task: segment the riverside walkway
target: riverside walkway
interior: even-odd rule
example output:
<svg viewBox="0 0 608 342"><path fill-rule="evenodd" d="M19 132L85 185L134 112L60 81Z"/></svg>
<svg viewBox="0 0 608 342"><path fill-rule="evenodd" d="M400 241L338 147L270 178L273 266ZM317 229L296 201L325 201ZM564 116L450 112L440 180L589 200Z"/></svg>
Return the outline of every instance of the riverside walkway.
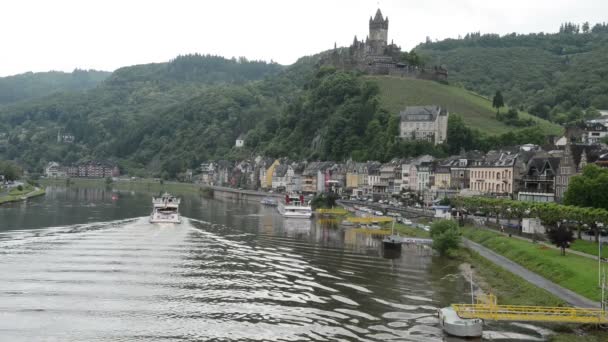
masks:
<svg viewBox="0 0 608 342"><path fill-rule="evenodd" d="M462 238L465 246L475 251L485 258L491 261L501 267L521 277L525 280L535 285L548 291L573 306L584 308L600 308L600 303L589 299L559 285L531 271L501 255L500 255L481 245L467 239Z"/></svg>

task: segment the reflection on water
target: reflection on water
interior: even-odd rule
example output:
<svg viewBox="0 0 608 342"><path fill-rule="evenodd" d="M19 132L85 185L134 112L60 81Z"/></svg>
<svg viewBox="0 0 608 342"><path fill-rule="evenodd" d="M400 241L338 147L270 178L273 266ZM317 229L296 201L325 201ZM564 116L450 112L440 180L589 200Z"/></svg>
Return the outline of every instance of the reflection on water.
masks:
<svg viewBox="0 0 608 342"><path fill-rule="evenodd" d="M49 189L49 195L36 201L0 208L0 273L0 300L2 340L13 341L55 340L60 341L166 341L243 340L441 341L445 338L436 323L436 309L454 302L467 301L468 285L459 276L445 281L445 275L458 272L456 264L434 257L426 246L405 246L397 256L382 250L381 240L368 234L341 229L331 222L283 219L274 209L250 203L207 200L192 196L183 197L181 212L190 219L179 225L149 225L145 217L150 209L150 194L116 193L109 190ZM545 331L535 326L500 323L487 325L484 337L495 340L540 340Z"/></svg>

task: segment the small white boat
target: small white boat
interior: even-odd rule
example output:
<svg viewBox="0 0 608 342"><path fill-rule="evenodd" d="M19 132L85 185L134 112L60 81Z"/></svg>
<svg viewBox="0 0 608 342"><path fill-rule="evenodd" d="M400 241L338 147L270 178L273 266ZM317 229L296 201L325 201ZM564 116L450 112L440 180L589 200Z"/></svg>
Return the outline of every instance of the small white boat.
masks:
<svg viewBox="0 0 608 342"><path fill-rule="evenodd" d="M152 199L153 206L153 210L151 214L149 222L152 223L181 223L181 218L178 208L179 210L180 199L173 196L167 193L165 193L160 197Z"/></svg>
<svg viewBox="0 0 608 342"><path fill-rule="evenodd" d="M265 197L259 202L263 205L270 206L275 206L277 205L277 201L275 198Z"/></svg>
<svg viewBox="0 0 608 342"><path fill-rule="evenodd" d="M308 219L312 217L312 209L310 205L304 201L304 196L286 195L284 201L279 201L277 208L281 215L287 218L304 218Z"/></svg>
<svg viewBox="0 0 608 342"><path fill-rule="evenodd" d="M483 320L477 318L471 319L459 317L455 310L451 307L447 307L438 310L439 323L444 332L450 335L460 337L478 337L482 336L483 326Z"/></svg>

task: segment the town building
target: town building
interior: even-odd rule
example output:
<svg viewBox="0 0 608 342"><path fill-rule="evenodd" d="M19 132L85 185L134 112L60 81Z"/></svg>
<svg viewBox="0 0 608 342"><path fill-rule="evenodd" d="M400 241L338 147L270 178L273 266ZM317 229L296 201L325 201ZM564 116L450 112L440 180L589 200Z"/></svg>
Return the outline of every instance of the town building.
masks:
<svg viewBox="0 0 608 342"><path fill-rule="evenodd" d="M608 136L608 128L605 123L592 120L587 122L586 122L582 136L582 142L586 144L597 144L601 143L606 136Z"/></svg>
<svg viewBox="0 0 608 342"><path fill-rule="evenodd" d="M75 165L68 166L65 170L68 177L93 178L97 178L118 177L120 174L120 170L116 164L108 161L95 161L91 161L85 162Z"/></svg>
<svg viewBox="0 0 608 342"><path fill-rule="evenodd" d="M61 167L59 163L55 162L49 162L45 168L44 173L44 175L48 178L63 178L67 176L67 174L65 168Z"/></svg>
<svg viewBox="0 0 608 342"><path fill-rule="evenodd" d="M209 162L207 163L201 163L200 167L199 168L200 173L197 177L199 183L212 186L215 185L214 182L214 175L216 167L215 163Z"/></svg>
<svg viewBox="0 0 608 342"><path fill-rule="evenodd" d="M556 176L559 171L560 157L550 157L538 156L531 159L527 164L527 168L520 181L519 192L518 190L517 199L522 201L545 202L555 202L555 180Z"/></svg>
<svg viewBox="0 0 608 342"><path fill-rule="evenodd" d="M468 167L471 161L465 158L459 158L453 161L450 166L450 188L455 190L470 189L470 171Z"/></svg>
<svg viewBox="0 0 608 342"><path fill-rule="evenodd" d="M59 130L57 136L57 142L60 143L72 143L75 141L75 137L73 134L65 132L62 133L61 130Z"/></svg>
<svg viewBox="0 0 608 342"><path fill-rule="evenodd" d="M430 105L426 106L409 106L400 112L400 137L404 139L421 140L430 142L436 144L441 144L447 140L447 125L449 113L446 109L436 105Z"/></svg>
<svg viewBox="0 0 608 342"><path fill-rule="evenodd" d="M422 192L431 189L431 177L433 173L433 166L432 162L422 162L416 166L416 173L417 177L416 179L417 183L416 186L416 190Z"/></svg>
<svg viewBox="0 0 608 342"><path fill-rule="evenodd" d="M562 159L561 159L555 181L555 200L559 202L563 201L564 196L567 190L571 177L580 173L587 164L595 162L605 151L602 151L600 145L575 144L569 143L565 147Z"/></svg>
<svg viewBox="0 0 608 342"><path fill-rule="evenodd" d="M292 183L292 181L294 174L294 170L290 165L286 164L280 164L274 168L274 172L272 176L272 189L276 191L287 191L287 185Z"/></svg>
<svg viewBox="0 0 608 342"><path fill-rule="evenodd" d="M279 159L265 158L260 161L259 174L260 187L263 189L268 189L272 188L272 177L274 172L274 168L278 166L280 163Z"/></svg>
<svg viewBox="0 0 608 342"><path fill-rule="evenodd" d="M518 155L514 153L499 151L490 151L482 160L474 161L470 167L470 190L484 194L489 194L499 196L511 196L514 192L514 174L516 161Z"/></svg>

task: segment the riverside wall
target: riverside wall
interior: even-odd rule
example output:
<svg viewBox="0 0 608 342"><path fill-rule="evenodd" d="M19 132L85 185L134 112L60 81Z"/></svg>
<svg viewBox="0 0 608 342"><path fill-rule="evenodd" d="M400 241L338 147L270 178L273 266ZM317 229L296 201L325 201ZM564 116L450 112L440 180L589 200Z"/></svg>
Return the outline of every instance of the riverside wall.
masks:
<svg viewBox="0 0 608 342"><path fill-rule="evenodd" d="M227 187L209 186L208 188L213 189L213 197L218 199L239 200L244 201L259 202L265 197L273 197L278 199L282 198L282 194L273 194L259 191L251 190L236 189Z"/></svg>

